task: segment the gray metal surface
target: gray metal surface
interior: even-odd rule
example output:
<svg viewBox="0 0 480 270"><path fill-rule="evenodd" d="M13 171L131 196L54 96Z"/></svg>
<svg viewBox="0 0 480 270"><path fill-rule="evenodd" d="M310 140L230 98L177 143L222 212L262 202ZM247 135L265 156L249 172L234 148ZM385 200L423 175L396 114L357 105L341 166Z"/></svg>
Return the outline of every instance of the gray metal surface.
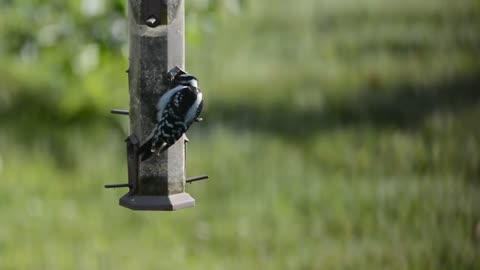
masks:
<svg viewBox="0 0 480 270"><path fill-rule="evenodd" d="M126 194L121 198L119 204L130 209L135 210L154 210L171 211L195 206L195 201L188 193L182 192L184 193L180 193L167 196L145 196Z"/></svg>

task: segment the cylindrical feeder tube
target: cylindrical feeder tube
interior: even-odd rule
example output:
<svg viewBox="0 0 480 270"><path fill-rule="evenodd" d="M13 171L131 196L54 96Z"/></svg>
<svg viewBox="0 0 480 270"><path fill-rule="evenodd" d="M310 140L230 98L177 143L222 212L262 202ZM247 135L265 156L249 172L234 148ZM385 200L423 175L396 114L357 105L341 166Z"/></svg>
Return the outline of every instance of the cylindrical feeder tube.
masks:
<svg viewBox="0 0 480 270"><path fill-rule="evenodd" d="M184 0L129 0L128 5L129 35L129 82L130 104L129 114L130 122L130 133L136 137L140 143L144 142L153 130L156 120L156 104L159 99L168 89L168 84L166 78L168 71L177 66L184 69L185 58L184 53L185 44L184 25ZM174 210L194 206L195 200L185 192L185 136L184 136L167 150L159 155L155 154L150 158L144 161L139 161L136 189L120 199L120 205L137 210Z"/></svg>

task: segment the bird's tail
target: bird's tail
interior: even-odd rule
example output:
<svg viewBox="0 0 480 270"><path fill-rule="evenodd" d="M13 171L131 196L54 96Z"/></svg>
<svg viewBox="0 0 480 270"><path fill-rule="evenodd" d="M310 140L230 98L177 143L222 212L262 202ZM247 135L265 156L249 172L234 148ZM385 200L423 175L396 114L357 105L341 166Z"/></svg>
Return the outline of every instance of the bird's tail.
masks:
<svg viewBox="0 0 480 270"><path fill-rule="evenodd" d="M149 158L154 153L150 150L152 150L152 147L153 137L150 137L148 140L141 145L138 151L138 153L141 157L141 161L143 161Z"/></svg>
<svg viewBox="0 0 480 270"><path fill-rule="evenodd" d="M164 142L159 146L153 144L153 138L155 137L150 137L149 139L140 146L138 153L141 157L141 161L147 160L149 158L156 152L159 154L163 153L170 145Z"/></svg>

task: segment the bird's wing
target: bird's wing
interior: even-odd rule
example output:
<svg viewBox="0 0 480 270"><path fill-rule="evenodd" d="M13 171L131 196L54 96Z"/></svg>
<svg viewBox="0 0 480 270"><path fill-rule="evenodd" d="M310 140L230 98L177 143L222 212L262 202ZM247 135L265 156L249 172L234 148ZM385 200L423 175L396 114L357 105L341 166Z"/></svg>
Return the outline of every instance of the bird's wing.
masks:
<svg viewBox="0 0 480 270"><path fill-rule="evenodd" d="M165 142L170 145L177 141L186 130L189 127L187 127L183 117L184 117L180 112L180 106L182 95L182 91L178 91L171 96L171 102L168 102L162 112L161 119L159 120L159 124L154 135L158 140Z"/></svg>
<svg viewBox="0 0 480 270"><path fill-rule="evenodd" d="M165 110L166 106L175 94L176 94L181 90L187 86L179 85L171 89L167 90L167 92L161 97L156 105L157 113L157 121L160 122L162 117L162 112Z"/></svg>

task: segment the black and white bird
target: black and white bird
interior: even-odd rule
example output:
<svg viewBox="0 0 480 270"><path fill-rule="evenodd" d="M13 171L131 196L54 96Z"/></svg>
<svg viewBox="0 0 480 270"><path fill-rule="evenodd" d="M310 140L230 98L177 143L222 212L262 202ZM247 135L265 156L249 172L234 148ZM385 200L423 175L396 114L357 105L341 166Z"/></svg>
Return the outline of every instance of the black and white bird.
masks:
<svg viewBox="0 0 480 270"><path fill-rule="evenodd" d="M154 152L162 153L177 141L189 128L198 117L201 112L203 105L202 93L199 88L198 81L194 76L186 73L182 73L176 75L173 79L169 90L161 97L156 106L157 112L156 118L157 122L151 134L138 150L142 160L147 160Z"/></svg>

